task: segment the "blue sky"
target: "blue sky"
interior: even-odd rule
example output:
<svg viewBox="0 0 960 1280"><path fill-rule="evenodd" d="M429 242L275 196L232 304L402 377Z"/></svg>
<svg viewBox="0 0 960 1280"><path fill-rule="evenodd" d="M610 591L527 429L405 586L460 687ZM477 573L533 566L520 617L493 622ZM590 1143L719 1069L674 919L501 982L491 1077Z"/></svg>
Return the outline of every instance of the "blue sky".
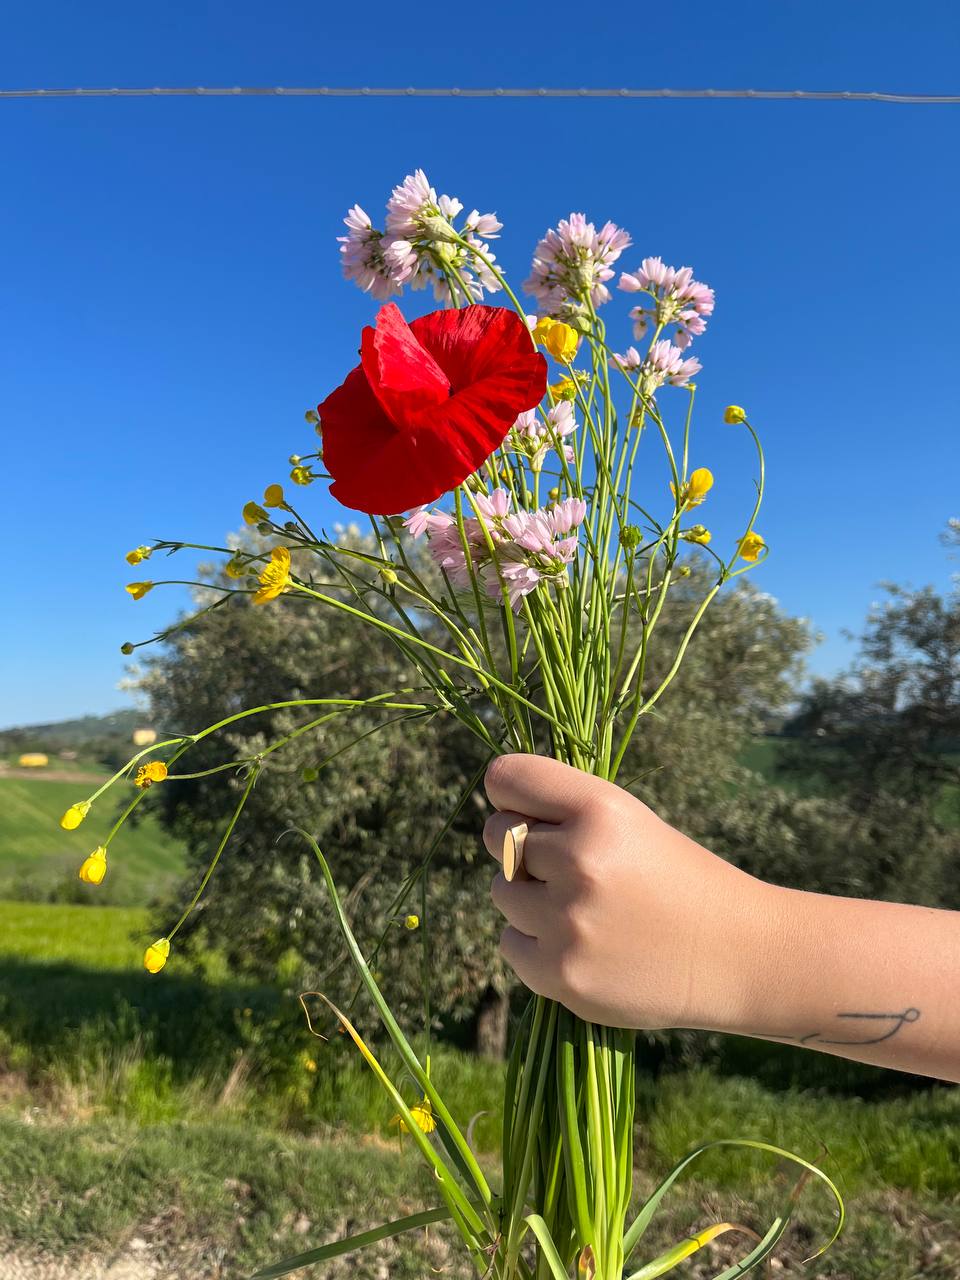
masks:
<svg viewBox="0 0 960 1280"><path fill-rule="evenodd" d="M858 627L881 579L947 584L951 567L937 541L948 516L959 514L957 401L960 271L957 237L959 108L800 103L117 99L0 102L4 197L0 204L0 435L6 490L6 585L0 641L0 726L123 706L121 645L170 621L183 599L172 589L132 603L123 551L152 535L215 542L238 525L241 504L287 474L286 456L312 448L301 414L343 378L374 305L340 277L334 236L354 200L378 216L392 185L420 165L438 188L502 217L498 256L518 285L543 229L574 209L627 226L635 242L620 264L628 268L648 253L693 266L717 291L717 311L703 340L695 463L715 470L710 522L729 539L750 496L747 441L719 422L725 402L747 404L768 445L769 492L760 524L773 553L754 580L826 635L814 666L833 671L849 656L840 631ZM4 13L0 86L149 84L531 84L798 87L957 93L960 22L953 0L924 5L848 3L691 0L675 12L566 3L406 9L382 3L52 3L37 0ZM627 296L616 294L606 318L627 344ZM308 498L318 523L336 518L333 502L315 485ZM418 293L407 314L430 306Z"/></svg>

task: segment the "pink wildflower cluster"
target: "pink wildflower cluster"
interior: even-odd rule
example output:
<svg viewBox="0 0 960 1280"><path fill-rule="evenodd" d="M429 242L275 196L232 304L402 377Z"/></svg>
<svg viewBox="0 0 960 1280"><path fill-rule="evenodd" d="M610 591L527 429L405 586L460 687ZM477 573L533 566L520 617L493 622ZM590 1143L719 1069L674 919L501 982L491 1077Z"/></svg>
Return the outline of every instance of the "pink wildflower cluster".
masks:
<svg viewBox="0 0 960 1280"><path fill-rule="evenodd" d="M609 300L611 296L605 282L614 276L612 265L632 242L629 234L608 220L599 230L581 213L571 213L569 219L561 220L556 228L550 228L535 248L531 274L523 287L537 300L541 311L553 316L561 316L582 310L588 295L595 307Z"/></svg>
<svg viewBox="0 0 960 1280"><path fill-rule="evenodd" d="M470 211L458 232L453 223L465 207L458 199L444 195L438 197L423 171L418 169L394 189L386 207L386 231L377 230L359 204L352 207L344 220L349 232L339 238L344 276L380 300L402 292L404 284L416 290L431 285L438 301L453 301L447 273L454 276L457 291L465 291L474 302L500 287L488 264L495 260L485 241L496 237L503 226L494 215Z"/></svg>
<svg viewBox="0 0 960 1280"><path fill-rule="evenodd" d="M569 401L559 401L544 414L535 409L520 413L508 437L508 446L526 456L534 473L541 470L548 451L552 448L562 454L568 464L573 463L575 456L574 448L565 440L576 428L573 406Z"/></svg>
<svg viewBox="0 0 960 1280"><path fill-rule="evenodd" d="M576 555L579 528L586 516L586 502L573 497L533 512L511 510L509 494L500 487L489 494L475 496L477 515L464 518L464 538L454 518L446 512L421 507L405 518L404 525L414 538L426 533L430 555L457 588L467 589L471 581L468 553L473 571L491 597L502 601L505 588L508 601L514 610L543 580L565 587L568 567Z"/></svg>
<svg viewBox="0 0 960 1280"><path fill-rule="evenodd" d="M621 273L619 288L628 292L647 292L653 299L656 306L650 311L639 305L629 312L634 321L634 335L638 340L644 337L651 323L658 327L676 323L677 327L673 340L677 347L684 349L706 329L706 318L713 313L715 302L714 291L704 283L694 280L692 267L675 268L666 266L659 257L645 258L635 273Z"/></svg>
<svg viewBox="0 0 960 1280"><path fill-rule="evenodd" d="M702 367L701 363L694 357L684 359L684 350L666 340L661 340L653 344L645 357L641 356L635 347L630 346L625 353L614 353L610 359L610 363L626 372L639 371L639 386L642 395L651 395L665 383L676 386L685 386Z"/></svg>

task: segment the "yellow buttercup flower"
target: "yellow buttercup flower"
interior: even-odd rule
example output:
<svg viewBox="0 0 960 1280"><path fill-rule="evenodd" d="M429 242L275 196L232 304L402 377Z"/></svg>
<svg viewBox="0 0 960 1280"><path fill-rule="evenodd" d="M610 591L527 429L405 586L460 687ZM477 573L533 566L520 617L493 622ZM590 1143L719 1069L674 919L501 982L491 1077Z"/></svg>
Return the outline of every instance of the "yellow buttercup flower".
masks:
<svg viewBox="0 0 960 1280"><path fill-rule="evenodd" d="M268 514L258 503L250 501L243 508L242 515L246 524L253 526L271 519Z"/></svg>
<svg viewBox="0 0 960 1280"><path fill-rule="evenodd" d="M555 400L565 400L572 401L576 398L578 387L590 381L590 375L581 371L571 370L570 375L549 386Z"/></svg>
<svg viewBox="0 0 960 1280"><path fill-rule="evenodd" d="M746 419L746 413L745 409L737 405L728 405L724 412L724 422L728 424L736 424L743 423Z"/></svg>
<svg viewBox="0 0 960 1280"><path fill-rule="evenodd" d="M405 928L412 931L418 929L420 922L418 914L410 914L406 916L404 923Z"/></svg>
<svg viewBox="0 0 960 1280"><path fill-rule="evenodd" d="M82 822L91 808L91 802L85 801L71 805L60 819L60 827L66 830L75 830Z"/></svg>
<svg viewBox="0 0 960 1280"><path fill-rule="evenodd" d="M144 545L140 545L126 554L125 558L128 563L133 566L138 564L145 560L149 559L152 554L152 548Z"/></svg>
<svg viewBox="0 0 960 1280"><path fill-rule="evenodd" d="M264 506L271 508L286 507L282 485L276 484L272 484L265 488L263 502Z"/></svg>
<svg viewBox="0 0 960 1280"><path fill-rule="evenodd" d="M430 1099L425 1096L420 1102L414 1104L409 1108L411 1116L419 1129L426 1134L435 1131L436 1124ZM409 1127L403 1117L398 1113L393 1118L392 1123L398 1126L401 1132L410 1132Z"/></svg>
<svg viewBox="0 0 960 1280"><path fill-rule="evenodd" d="M711 540L711 534L710 530L699 524L681 532L680 537L685 540L700 545L707 545Z"/></svg>
<svg viewBox="0 0 960 1280"><path fill-rule="evenodd" d="M168 775L167 765L161 761L151 761L139 767L135 780L135 786L145 790L155 783L165 780Z"/></svg>
<svg viewBox="0 0 960 1280"><path fill-rule="evenodd" d="M124 589L137 601L143 598L147 593L153 589L154 585L152 581L128 583Z"/></svg>
<svg viewBox="0 0 960 1280"><path fill-rule="evenodd" d="M671 483L670 487L675 499L679 500L682 510L688 510L704 501L706 495L713 485L714 481L712 473L706 468L698 468L693 471L686 482L681 485L680 493L678 498L676 487Z"/></svg>
<svg viewBox="0 0 960 1280"><path fill-rule="evenodd" d="M157 940L145 950L143 961L145 969L152 974L156 974L164 968L170 953L170 940L164 937Z"/></svg>
<svg viewBox="0 0 960 1280"><path fill-rule="evenodd" d="M561 321L557 321L549 317L540 318L533 330L533 335L555 359L566 364L571 363L575 356L579 345L579 336L575 330Z"/></svg>
<svg viewBox="0 0 960 1280"><path fill-rule="evenodd" d="M261 604L276 598L289 587L291 581L290 574L290 553L286 547L275 547L271 553L271 560L264 568L259 576L260 588L253 595L253 604Z"/></svg>
<svg viewBox="0 0 960 1280"><path fill-rule="evenodd" d="M753 531L740 538L737 543L740 557L749 562L757 562L761 552L767 550L767 545L762 537Z"/></svg>
<svg viewBox="0 0 960 1280"><path fill-rule="evenodd" d="M306 486L312 483L316 477L308 466L296 465L293 468L290 474L292 482L302 486Z"/></svg>
<svg viewBox="0 0 960 1280"><path fill-rule="evenodd" d="M78 874L80 880L88 884L99 885L103 880L106 873L106 847L98 846L85 860L79 869Z"/></svg>

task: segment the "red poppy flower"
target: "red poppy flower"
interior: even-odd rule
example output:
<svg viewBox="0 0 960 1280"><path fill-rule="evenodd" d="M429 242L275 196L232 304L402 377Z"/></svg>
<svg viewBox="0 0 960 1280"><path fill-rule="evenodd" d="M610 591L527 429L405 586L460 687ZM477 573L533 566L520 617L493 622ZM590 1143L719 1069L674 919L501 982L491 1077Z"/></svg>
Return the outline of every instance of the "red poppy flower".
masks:
<svg viewBox="0 0 960 1280"><path fill-rule="evenodd" d="M330 491L343 505L371 514L395 514L432 501L466 480L502 442L519 413L538 405L546 390L546 361L534 348L527 329L516 314L503 308L480 305L433 312L407 324L396 304L382 306L375 326L362 329L361 364L318 406L323 438L323 460L334 480Z"/></svg>

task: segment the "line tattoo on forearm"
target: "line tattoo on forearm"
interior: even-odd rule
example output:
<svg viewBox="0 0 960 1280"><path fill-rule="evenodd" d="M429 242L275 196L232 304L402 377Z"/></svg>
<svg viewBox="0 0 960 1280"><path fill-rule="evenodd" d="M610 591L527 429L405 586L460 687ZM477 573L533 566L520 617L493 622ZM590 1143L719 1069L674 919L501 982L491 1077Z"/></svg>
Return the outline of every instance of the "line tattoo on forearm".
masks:
<svg viewBox="0 0 960 1280"><path fill-rule="evenodd" d="M775 1035L767 1033L747 1033L760 1038L791 1041L803 1046L812 1044L835 1045L872 1045L888 1040L898 1033L905 1024L916 1022L921 1016L920 1010L911 1006L901 1012L886 1013L880 1012L843 1012L836 1014L836 1018L869 1020L870 1026L864 1026L864 1030L881 1029L886 1023L893 1024L883 1029L881 1034L864 1038L840 1039L827 1038L822 1031L810 1032L803 1036Z"/></svg>

